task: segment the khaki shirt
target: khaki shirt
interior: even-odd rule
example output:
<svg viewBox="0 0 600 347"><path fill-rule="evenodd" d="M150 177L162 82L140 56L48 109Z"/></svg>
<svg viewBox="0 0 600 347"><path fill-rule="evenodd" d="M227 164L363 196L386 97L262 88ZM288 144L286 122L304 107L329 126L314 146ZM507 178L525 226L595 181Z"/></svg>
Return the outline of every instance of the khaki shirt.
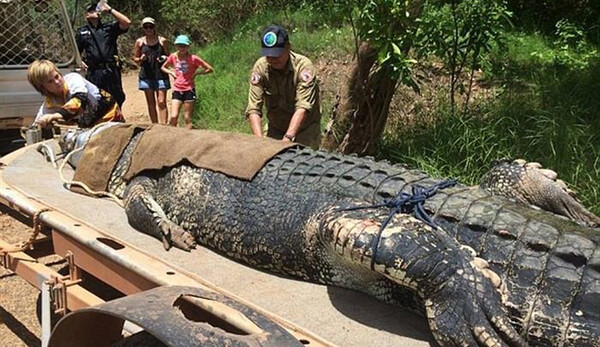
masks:
<svg viewBox="0 0 600 347"><path fill-rule="evenodd" d="M265 57L261 57L254 65L250 78L248 105L245 112L246 118L250 113L255 113L262 117L263 104L266 105L268 124L268 137L280 139L286 134L290 121L296 109L302 108L307 110L307 114L296 135L296 142L315 148L319 146L321 137L320 124L321 117L319 88L315 68L310 60L306 57L290 51L290 58L288 62L288 68L282 71L276 70L269 66Z"/></svg>

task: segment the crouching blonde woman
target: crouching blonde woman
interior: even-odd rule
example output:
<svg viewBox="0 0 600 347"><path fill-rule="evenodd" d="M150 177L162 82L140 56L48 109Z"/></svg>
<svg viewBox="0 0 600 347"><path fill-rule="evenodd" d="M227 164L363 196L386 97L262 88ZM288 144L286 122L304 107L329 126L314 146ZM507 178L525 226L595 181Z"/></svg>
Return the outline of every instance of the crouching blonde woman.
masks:
<svg viewBox="0 0 600 347"><path fill-rule="evenodd" d="M44 96L44 101L37 114L35 122L43 127L50 125L55 121L60 122L75 123L84 128L88 128L100 123L110 121L124 121L121 111L113 97L108 93L100 89L77 73L69 73L63 76L54 63L47 60L36 60L28 66L28 81L34 88Z"/></svg>

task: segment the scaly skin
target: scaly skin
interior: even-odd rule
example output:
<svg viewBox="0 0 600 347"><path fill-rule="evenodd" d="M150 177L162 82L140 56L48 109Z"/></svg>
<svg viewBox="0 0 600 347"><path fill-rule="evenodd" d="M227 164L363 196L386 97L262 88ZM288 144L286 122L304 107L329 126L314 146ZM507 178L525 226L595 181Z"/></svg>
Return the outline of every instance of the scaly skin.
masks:
<svg viewBox="0 0 600 347"><path fill-rule="evenodd" d="M599 234L597 230L581 226L562 217L494 196L489 192L478 187L457 186L440 191L424 205L447 233L461 244L471 247L479 257L488 261L491 270L500 276L508 291L506 303L514 326L535 346L594 346L600 346L600 254L598 250ZM355 157L295 150L283 153L272 160L264 170L284 187L310 186L314 190L328 190L336 194L377 202L393 197L400 191L410 192L413 185L431 186L442 180L429 177L420 171Z"/></svg>
<svg viewBox="0 0 600 347"><path fill-rule="evenodd" d="M365 159L304 150L290 149L272 159L250 183L201 169L184 166L139 175L128 184L125 193L127 215L133 226L158 238L188 250L196 241L252 266L317 282L357 289L389 302L409 307L415 304L411 290L423 304L433 333L442 346L522 346L513 327L533 346L600 346L600 256L597 231L574 223L564 218L495 196L477 187L458 186L440 191L424 205L442 228L436 231L407 215L397 215L383 233L381 241L375 246L376 235L386 210L339 211L339 206L355 206L392 197L416 184L427 186L440 182L418 171ZM476 252L476 259L460 246L466 245ZM496 288L499 284L505 301L503 306ZM489 269L482 268L480 258L486 259ZM369 268L376 247L374 270Z"/></svg>

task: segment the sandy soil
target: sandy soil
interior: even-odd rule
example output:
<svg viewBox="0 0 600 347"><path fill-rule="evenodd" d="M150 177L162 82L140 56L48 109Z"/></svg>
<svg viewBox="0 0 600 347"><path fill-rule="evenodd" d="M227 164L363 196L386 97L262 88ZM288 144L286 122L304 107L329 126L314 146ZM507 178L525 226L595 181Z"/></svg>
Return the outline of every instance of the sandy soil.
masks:
<svg viewBox="0 0 600 347"><path fill-rule="evenodd" d="M148 115L148 110L144 93L138 89L138 75L137 71L133 71L123 75L123 88L126 95L126 99L123 105L123 111L126 121L129 122L150 123L150 119ZM170 111L171 99L171 90L167 94L167 106Z"/></svg>
<svg viewBox="0 0 600 347"><path fill-rule="evenodd" d="M22 279L0 266L0 346L40 346L40 341L41 329L36 317L36 302L39 291L30 285ZM29 229L27 225L23 224L6 214L7 210L3 205L0 205L0 238L6 242L17 243L27 239Z"/></svg>
<svg viewBox="0 0 600 347"><path fill-rule="evenodd" d="M0 266L0 346L9 346L13 347L26 346L40 346L41 328L36 315L36 302L39 291L21 278ZM143 93L137 89L137 73L134 72L123 76L123 85L127 98L123 106L123 111L127 121L149 123L146 101ZM30 227L7 214L11 211L4 205L0 205L0 240L15 244L28 238L30 231ZM54 256L47 259L43 258L39 261L57 270L64 266L64 262Z"/></svg>

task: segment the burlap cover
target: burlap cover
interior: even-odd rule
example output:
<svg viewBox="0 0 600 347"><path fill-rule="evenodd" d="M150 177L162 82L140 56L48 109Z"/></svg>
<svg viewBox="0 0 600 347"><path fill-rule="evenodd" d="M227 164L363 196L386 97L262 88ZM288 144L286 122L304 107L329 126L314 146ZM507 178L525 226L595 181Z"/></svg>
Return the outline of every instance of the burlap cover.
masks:
<svg viewBox="0 0 600 347"><path fill-rule="evenodd" d="M144 170L165 168L174 166L185 160L194 166L222 173L243 180L251 180L262 167L275 155L287 148L300 145L266 138L260 138L246 134L200 130L188 130L184 128L156 125L148 125L134 150L130 167L124 177L126 182ZM135 129L141 127L131 124L123 124L106 129L90 141L75 172L74 180L83 182L93 190L100 191L107 191L109 177L121 154L134 133Z"/></svg>
<svg viewBox="0 0 600 347"><path fill-rule="evenodd" d="M75 171L73 179L75 181L85 183L92 191L107 191L109 177L121 154L134 134L135 128L142 129L148 127L143 125L127 124L121 124L110 127L104 130L90 139ZM76 186L71 186L71 190L85 194L84 190Z"/></svg>

